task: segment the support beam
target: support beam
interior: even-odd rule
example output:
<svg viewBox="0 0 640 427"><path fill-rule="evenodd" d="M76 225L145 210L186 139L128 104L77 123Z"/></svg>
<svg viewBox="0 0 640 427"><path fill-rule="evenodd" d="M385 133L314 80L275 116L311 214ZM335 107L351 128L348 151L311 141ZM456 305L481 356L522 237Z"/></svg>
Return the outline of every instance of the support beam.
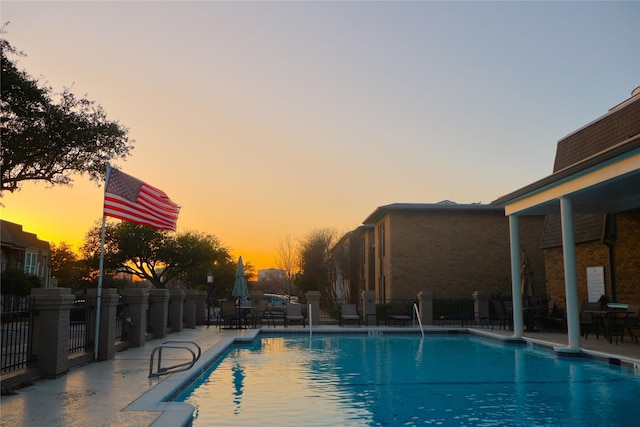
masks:
<svg viewBox="0 0 640 427"><path fill-rule="evenodd" d="M571 200L565 196L560 199L562 233L563 251L565 282L568 336L568 347L571 349L580 349L580 328L578 298L576 270L576 258L573 217L573 208Z"/></svg>
<svg viewBox="0 0 640 427"><path fill-rule="evenodd" d="M519 217L516 215L509 215L510 237L511 267L513 310L514 338L523 338L523 314L520 271L521 267L519 229Z"/></svg>

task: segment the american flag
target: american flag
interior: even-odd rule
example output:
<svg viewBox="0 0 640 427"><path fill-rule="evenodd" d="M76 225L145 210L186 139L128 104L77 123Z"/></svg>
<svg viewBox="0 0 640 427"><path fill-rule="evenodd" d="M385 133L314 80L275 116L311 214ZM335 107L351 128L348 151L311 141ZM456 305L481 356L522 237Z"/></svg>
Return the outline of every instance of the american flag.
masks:
<svg viewBox="0 0 640 427"><path fill-rule="evenodd" d="M104 215L143 225L150 226L157 229L176 230L176 223L180 207L175 203L161 190L149 185L138 179L116 169L110 168L105 190Z"/></svg>

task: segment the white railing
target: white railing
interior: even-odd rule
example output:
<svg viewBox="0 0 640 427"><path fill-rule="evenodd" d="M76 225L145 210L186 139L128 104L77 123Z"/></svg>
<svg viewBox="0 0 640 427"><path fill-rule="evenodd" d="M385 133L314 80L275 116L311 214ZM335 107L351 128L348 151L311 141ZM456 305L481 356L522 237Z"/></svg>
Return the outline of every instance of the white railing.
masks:
<svg viewBox="0 0 640 427"><path fill-rule="evenodd" d="M415 313L416 317L417 317L420 328L422 335L423 338L424 336L424 332L423 327L421 321L421 317L418 309L417 304L414 303L413 306Z"/></svg>

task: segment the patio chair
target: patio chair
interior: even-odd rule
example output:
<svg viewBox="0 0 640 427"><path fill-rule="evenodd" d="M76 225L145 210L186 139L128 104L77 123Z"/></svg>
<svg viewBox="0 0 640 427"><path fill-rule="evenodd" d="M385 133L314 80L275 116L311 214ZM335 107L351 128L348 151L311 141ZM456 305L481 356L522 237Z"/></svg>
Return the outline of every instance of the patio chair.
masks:
<svg viewBox="0 0 640 427"><path fill-rule="evenodd" d="M241 328L243 319L241 318L236 306L235 301L222 301L221 304L220 317L219 328L225 328L229 329L234 328Z"/></svg>
<svg viewBox="0 0 640 427"><path fill-rule="evenodd" d="M555 300L550 300L545 314L542 318L542 328L550 331L555 330L562 332L566 331L566 313L564 309L558 306Z"/></svg>
<svg viewBox="0 0 640 427"><path fill-rule="evenodd" d="M267 309L268 301L264 300L259 300L256 304L251 313L251 323L253 328L256 328L259 322L262 327L264 316L265 318L265 313Z"/></svg>
<svg viewBox="0 0 640 427"><path fill-rule="evenodd" d="M498 300L492 300L492 304L494 308L495 314L494 320L498 322L501 325L502 329L506 329L508 323L511 328L511 319L508 315L504 305L502 301Z"/></svg>
<svg viewBox="0 0 640 427"><path fill-rule="evenodd" d="M305 317L302 311L302 304L287 304L284 319L284 326L287 327L292 322L300 322L303 327L305 327Z"/></svg>
<svg viewBox="0 0 640 427"><path fill-rule="evenodd" d="M360 316L357 311L356 304L341 304L341 311L339 321L339 325L342 326L346 322L357 322L358 326L361 327L361 320Z"/></svg>
<svg viewBox="0 0 640 427"><path fill-rule="evenodd" d="M604 318L604 312L601 308L600 303L596 302L583 302L581 307L580 318L580 322L581 332L587 340L590 333L595 333L597 339L601 333L605 337L606 333Z"/></svg>
<svg viewBox="0 0 640 427"><path fill-rule="evenodd" d="M411 319L410 312L406 304L398 303L392 303L390 306L389 312L387 316L387 326L390 326L392 322L400 323L404 326L408 326Z"/></svg>
<svg viewBox="0 0 640 427"><path fill-rule="evenodd" d="M629 315L627 319L627 323L626 328L628 332L632 339L635 339L635 342L638 343L638 335L640 335L640 304L636 305L629 305L628 312L629 310Z"/></svg>

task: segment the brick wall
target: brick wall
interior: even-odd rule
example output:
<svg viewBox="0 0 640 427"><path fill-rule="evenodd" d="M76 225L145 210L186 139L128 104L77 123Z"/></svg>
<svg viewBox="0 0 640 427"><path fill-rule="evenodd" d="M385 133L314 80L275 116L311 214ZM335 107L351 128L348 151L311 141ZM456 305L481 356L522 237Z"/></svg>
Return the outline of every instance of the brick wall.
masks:
<svg viewBox="0 0 640 427"><path fill-rule="evenodd" d="M617 215L618 236L615 244L616 280L616 295L618 301L632 304L636 304L640 303L640 208L633 211L628 211Z"/></svg>
<svg viewBox="0 0 640 427"><path fill-rule="evenodd" d="M617 229L617 237L614 243L614 249L616 288L616 301L634 304L640 303L640 210L622 212L616 215ZM576 268L578 295L578 301L588 301L586 267L604 266L605 275L605 292L611 296L611 272L608 247L599 240L576 245ZM547 282L547 291L551 298L565 300L565 290L562 246L545 250L545 266Z"/></svg>
<svg viewBox="0 0 640 427"><path fill-rule="evenodd" d="M385 217L388 221L387 238L388 242L385 269L387 285L387 297L393 299L414 298L419 290L430 290L438 297L470 297L475 290L482 290L506 294L511 292L510 246L508 218L500 210L456 211L395 211ZM537 283L544 283L543 254L539 247L543 223L543 217L530 217L520 223L521 242L533 264Z"/></svg>

